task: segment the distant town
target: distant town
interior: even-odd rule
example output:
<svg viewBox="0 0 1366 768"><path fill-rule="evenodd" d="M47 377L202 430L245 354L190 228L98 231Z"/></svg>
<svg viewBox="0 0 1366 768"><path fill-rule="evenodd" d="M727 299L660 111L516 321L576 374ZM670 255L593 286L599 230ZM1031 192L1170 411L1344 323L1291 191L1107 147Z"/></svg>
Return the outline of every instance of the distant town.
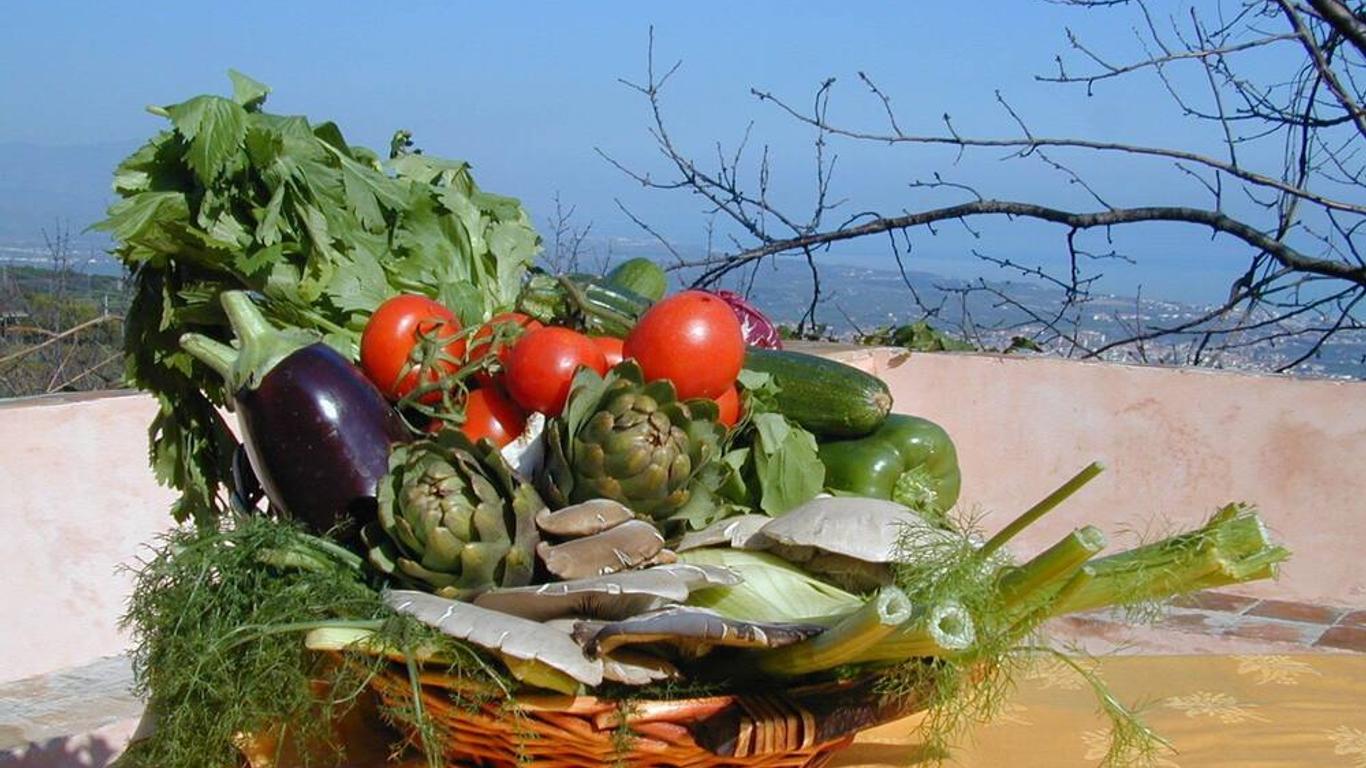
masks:
<svg viewBox="0 0 1366 768"><path fill-rule="evenodd" d="M902 274L894 269L842 264L833 260L821 264L821 298L815 313L822 337L849 341L877 330L927 319L935 329L984 349L1008 349L1017 337L1038 337L1044 353L1080 357L1115 341L1131 337L1135 328L1177 327L1206 313L1211 307L1153 298L1093 294L1077 312L1058 324L1067 338L1037 333L1042 325L1032 317L1052 317L1064 294L1037 281L971 283L988 288L965 302L958 293L971 284L961 278L947 278L924 272ZM1276 324L1281 340L1245 345L1238 338L1211 345L1200 360L1205 367L1262 372L1276 371L1303 355L1316 338L1311 334L1294 334L1322 324L1322 319L1307 315ZM76 237L56 265L49 244L40 239L0 239L0 265L22 265L46 268L60 266L82 274L117 276L121 269L106 253L99 239ZM811 294L810 274L804 262L781 258L772 268L764 268L750 288L755 302L780 323L794 326L805 313ZM1291 372L1300 376L1353 379L1366 378L1366 332L1341 332ZM1177 336L1153 341L1140 348L1134 345L1110 349L1095 356L1109 361L1185 365L1197 336ZM617 256L660 255L650 247L640 247L641 254L615 249ZM993 298L997 293L1010 296L1010 304ZM925 307L937 310L926 318ZM0 314L14 309L0 305Z"/></svg>

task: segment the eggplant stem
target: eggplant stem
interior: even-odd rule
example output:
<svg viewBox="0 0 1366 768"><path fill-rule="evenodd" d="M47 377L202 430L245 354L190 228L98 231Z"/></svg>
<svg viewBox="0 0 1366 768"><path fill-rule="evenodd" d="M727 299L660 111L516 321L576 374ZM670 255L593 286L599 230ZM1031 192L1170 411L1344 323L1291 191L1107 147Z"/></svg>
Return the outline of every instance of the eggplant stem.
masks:
<svg viewBox="0 0 1366 768"><path fill-rule="evenodd" d="M241 345L245 346L275 331L245 291L227 291L221 294L220 299L235 335Z"/></svg>
<svg viewBox="0 0 1366 768"><path fill-rule="evenodd" d="M202 334L192 333L185 333L180 338L180 346L188 353L211 368L226 380L230 380L231 374L238 357L238 351L232 347Z"/></svg>

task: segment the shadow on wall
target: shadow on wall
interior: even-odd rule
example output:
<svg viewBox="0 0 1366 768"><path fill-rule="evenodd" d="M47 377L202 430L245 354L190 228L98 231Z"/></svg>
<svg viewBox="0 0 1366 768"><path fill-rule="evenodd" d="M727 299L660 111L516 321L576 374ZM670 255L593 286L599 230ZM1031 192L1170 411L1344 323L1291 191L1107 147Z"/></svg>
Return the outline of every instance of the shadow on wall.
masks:
<svg viewBox="0 0 1366 768"><path fill-rule="evenodd" d="M111 765L123 750L123 743L115 744L100 736L84 734L75 736L60 737L14 749L0 754L0 768L104 768Z"/></svg>

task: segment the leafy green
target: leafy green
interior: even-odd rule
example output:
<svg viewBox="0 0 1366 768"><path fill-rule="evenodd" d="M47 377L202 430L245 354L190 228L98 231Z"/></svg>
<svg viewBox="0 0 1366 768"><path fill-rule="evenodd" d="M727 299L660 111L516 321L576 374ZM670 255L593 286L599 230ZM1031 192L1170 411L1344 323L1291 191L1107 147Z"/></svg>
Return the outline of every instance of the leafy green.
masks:
<svg viewBox="0 0 1366 768"><path fill-rule="evenodd" d="M753 506L772 516L777 516L815 497L824 485L825 469L819 458L815 436L780 413L776 401L779 386L769 374L742 369L738 380L744 395L743 419L731 433L729 449L723 456L718 471L721 475L711 486L724 497L737 504Z"/></svg>
<svg viewBox="0 0 1366 768"><path fill-rule="evenodd" d="M824 466L819 459L815 437L809 432L795 425L780 414L762 413L754 416L755 434L752 452L754 473L759 485L760 507L766 514L779 515L815 497L824 486Z"/></svg>
<svg viewBox="0 0 1366 768"><path fill-rule="evenodd" d="M231 337L216 297L225 290L253 290L271 322L321 332L325 341L354 360L364 323L377 304L399 292L418 292L445 302L466 322L480 321L514 303L523 274L539 250L539 239L517 200L479 191L467 164L412 152L410 135L398 144L387 168L373 151L348 144L335 124L263 112L268 87L232 70L233 98L205 95L152 111L171 122L123 161L115 171L114 188L121 198L95 228L109 232L117 242L114 254L132 271L135 287L125 338L128 379L157 397L160 409L149 431L152 463L159 479L182 493L172 510L176 518L207 524L226 510L221 494L234 441L216 410L230 397L209 370L179 350L178 338L187 331L227 342Z"/></svg>

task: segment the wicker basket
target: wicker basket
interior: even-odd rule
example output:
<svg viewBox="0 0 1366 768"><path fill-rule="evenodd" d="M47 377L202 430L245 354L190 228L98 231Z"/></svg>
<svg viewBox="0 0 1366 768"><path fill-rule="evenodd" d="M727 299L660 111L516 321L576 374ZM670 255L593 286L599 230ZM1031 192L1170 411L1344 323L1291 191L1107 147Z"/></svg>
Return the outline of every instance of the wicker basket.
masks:
<svg viewBox="0 0 1366 768"><path fill-rule="evenodd" d="M669 701L633 700L628 703L590 696L524 696L514 703L470 697L469 682L443 674L424 673L421 678L421 701L443 744L449 766L522 766L596 768L613 765L736 768L823 766L860 731L920 710L918 700L889 701L874 693L872 680L798 688L776 693L727 695ZM405 671L395 668L378 674L371 683L385 704L399 708L413 706L412 687Z"/></svg>

